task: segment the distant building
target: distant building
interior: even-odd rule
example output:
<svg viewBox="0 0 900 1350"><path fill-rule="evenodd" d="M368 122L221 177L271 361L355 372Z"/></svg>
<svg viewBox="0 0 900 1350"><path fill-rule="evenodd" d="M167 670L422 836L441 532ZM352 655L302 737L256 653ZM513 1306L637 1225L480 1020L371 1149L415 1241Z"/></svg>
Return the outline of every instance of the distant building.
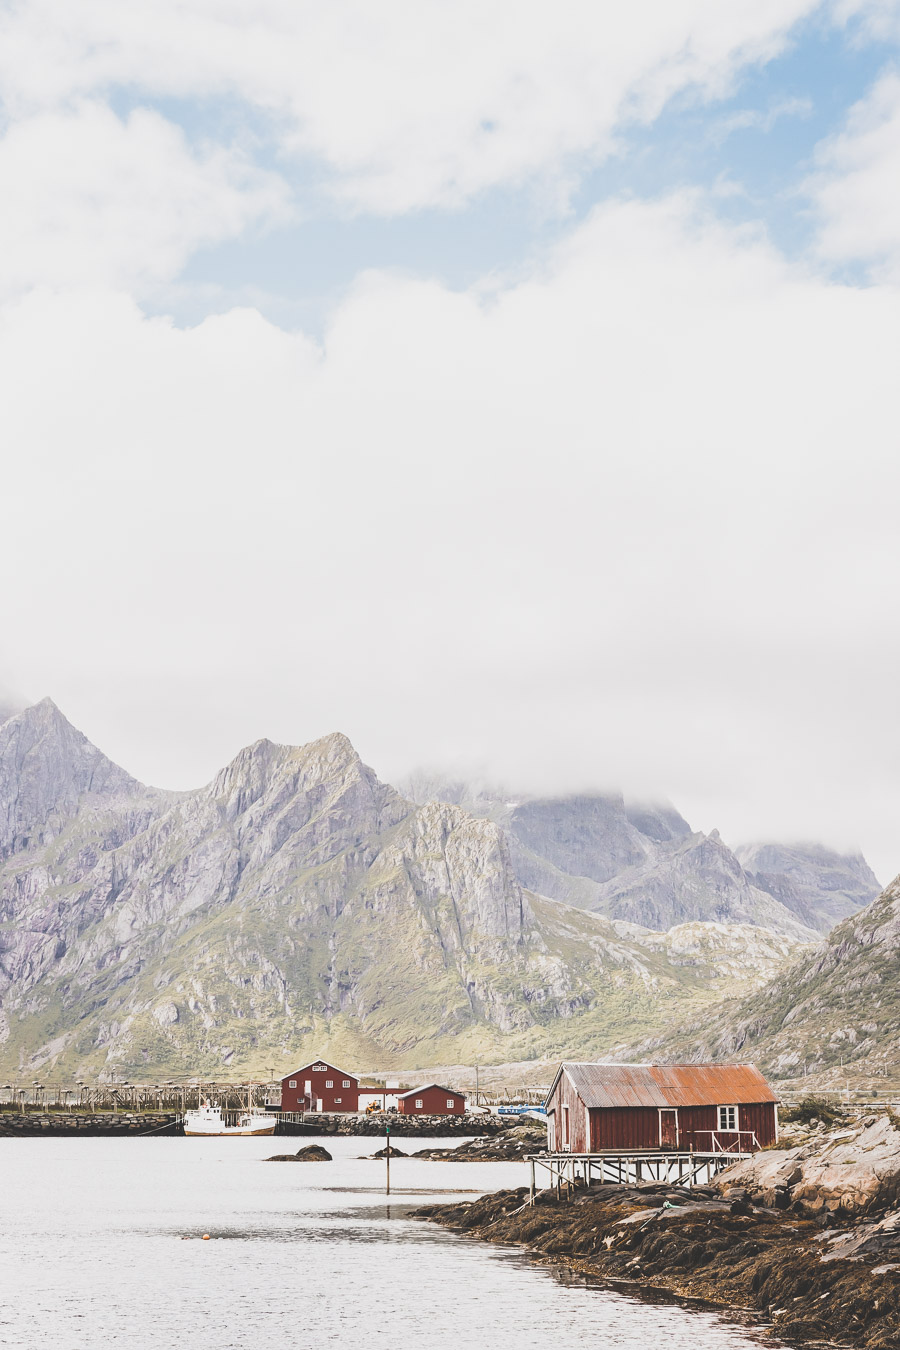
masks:
<svg viewBox="0 0 900 1350"><path fill-rule="evenodd" d="M398 1113L406 1115L439 1115L464 1114L466 1098L463 1094L437 1084L433 1084L409 1090L398 1097L397 1105Z"/></svg>
<svg viewBox="0 0 900 1350"><path fill-rule="evenodd" d="M281 1112L357 1112L359 1108L359 1081L356 1076L322 1060L317 1060L291 1072L281 1080Z"/></svg>
<svg viewBox="0 0 900 1350"><path fill-rule="evenodd" d="M398 1097L409 1089L409 1084L396 1081L390 1081L380 1084L363 1079L360 1084L359 1097L359 1111L365 1111L371 1104L379 1111L398 1110Z"/></svg>
<svg viewBox="0 0 900 1350"><path fill-rule="evenodd" d="M546 1099L548 1122L548 1147L551 1152L592 1153L607 1151L644 1150L750 1153L776 1141L777 1135L777 1100L760 1072L753 1065L689 1065L611 1064L563 1062Z"/></svg>

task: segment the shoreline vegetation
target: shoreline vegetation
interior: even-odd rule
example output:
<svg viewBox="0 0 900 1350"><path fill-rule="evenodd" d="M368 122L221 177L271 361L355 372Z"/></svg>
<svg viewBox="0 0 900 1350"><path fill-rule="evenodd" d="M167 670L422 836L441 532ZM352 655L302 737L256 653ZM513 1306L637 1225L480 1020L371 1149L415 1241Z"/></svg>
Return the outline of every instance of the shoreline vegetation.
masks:
<svg viewBox="0 0 900 1350"><path fill-rule="evenodd" d="M722 1173L713 1185L688 1189L659 1183L605 1184L568 1192L540 1191L531 1207L525 1186L469 1200L417 1208L414 1215L488 1242L524 1248L537 1261L610 1286L698 1303L765 1329L782 1340L813 1346L844 1346L867 1350L895 1350L900 1343L900 1122L886 1116L848 1124L831 1113L830 1123L801 1110L780 1147L766 1150Z"/></svg>

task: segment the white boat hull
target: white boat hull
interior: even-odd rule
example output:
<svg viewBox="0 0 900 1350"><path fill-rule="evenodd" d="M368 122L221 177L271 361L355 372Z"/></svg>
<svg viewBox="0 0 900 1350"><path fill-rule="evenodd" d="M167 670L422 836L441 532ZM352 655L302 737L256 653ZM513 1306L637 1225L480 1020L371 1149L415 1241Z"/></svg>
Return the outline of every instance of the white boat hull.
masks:
<svg viewBox="0 0 900 1350"><path fill-rule="evenodd" d="M239 1117L234 1124L223 1122L221 1108L206 1105L196 1110L186 1111L184 1119L184 1132L186 1137L243 1137L273 1135L277 1122L277 1117L260 1111L248 1111L241 1113L228 1113Z"/></svg>
<svg viewBox="0 0 900 1350"><path fill-rule="evenodd" d="M186 1137L248 1137L262 1135L270 1135L274 1134L275 1124L267 1127L257 1128L223 1127L216 1129L193 1129L185 1126L184 1133Z"/></svg>

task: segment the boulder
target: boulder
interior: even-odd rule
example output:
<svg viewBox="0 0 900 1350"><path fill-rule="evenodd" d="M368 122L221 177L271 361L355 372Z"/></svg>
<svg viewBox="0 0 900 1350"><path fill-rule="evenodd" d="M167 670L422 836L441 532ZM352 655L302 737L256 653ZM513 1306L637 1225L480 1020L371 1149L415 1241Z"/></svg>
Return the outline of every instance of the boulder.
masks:
<svg viewBox="0 0 900 1350"><path fill-rule="evenodd" d="M301 1149L295 1154L274 1155L266 1161L332 1161L332 1156L326 1149L319 1145L310 1145Z"/></svg>
<svg viewBox="0 0 900 1350"><path fill-rule="evenodd" d="M844 1129L823 1135L803 1145L785 1150L765 1150L720 1174L718 1184L727 1194L734 1188L745 1190L768 1206L779 1207L795 1206L810 1213L827 1212L860 1213L894 1204L900 1195L900 1131L887 1114L852 1129Z"/></svg>

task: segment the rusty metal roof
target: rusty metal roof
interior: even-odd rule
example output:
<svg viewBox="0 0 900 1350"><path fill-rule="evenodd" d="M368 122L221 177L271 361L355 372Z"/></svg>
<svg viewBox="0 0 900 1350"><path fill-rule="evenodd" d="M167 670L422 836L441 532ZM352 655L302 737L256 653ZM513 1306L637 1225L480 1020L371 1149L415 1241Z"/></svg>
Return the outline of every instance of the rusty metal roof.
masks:
<svg viewBox="0 0 900 1350"><path fill-rule="evenodd" d="M681 1065L616 1064L564 1062L559 1070L567 1074L586 1106L600 1108L635 1107L667 1107L774 1102L778 1100L757 1068L748 1064L727 1065L713 1064Z"/></svg>

